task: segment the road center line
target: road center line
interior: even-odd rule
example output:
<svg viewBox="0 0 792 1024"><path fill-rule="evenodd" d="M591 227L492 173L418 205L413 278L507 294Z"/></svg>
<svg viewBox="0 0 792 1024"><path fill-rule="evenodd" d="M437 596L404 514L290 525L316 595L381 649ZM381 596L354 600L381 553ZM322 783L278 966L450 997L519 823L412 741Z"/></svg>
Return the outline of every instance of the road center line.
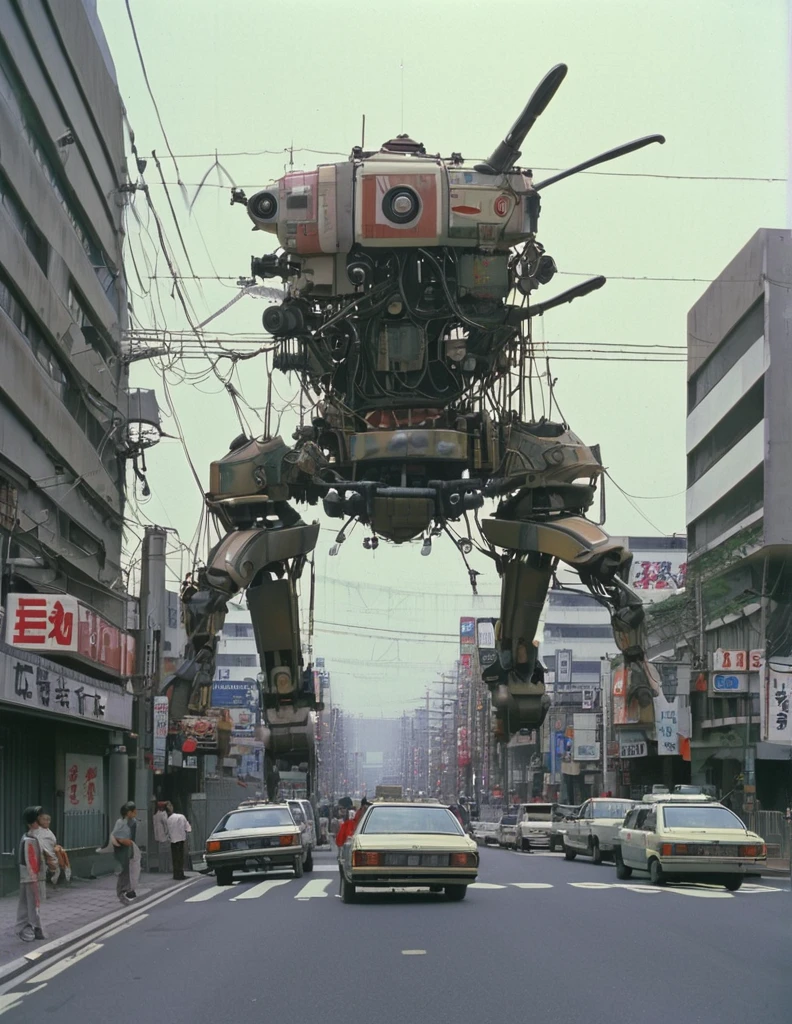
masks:
<svg viewBox="0 0 792 1024"><path fill-rule="evenodd" d="M269 879L241 892L238 896L233 897L229 902L256 899L264 895L272 889L278 886L289 884L293 879Z"/></svg>

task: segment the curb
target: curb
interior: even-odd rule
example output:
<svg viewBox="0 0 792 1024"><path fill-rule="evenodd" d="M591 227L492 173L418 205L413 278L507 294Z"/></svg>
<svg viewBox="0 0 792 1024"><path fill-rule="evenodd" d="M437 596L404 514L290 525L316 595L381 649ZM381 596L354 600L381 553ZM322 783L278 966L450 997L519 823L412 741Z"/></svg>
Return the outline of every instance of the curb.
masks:
<svg viewBox="0 0 792 1024"><path fill-rule="evenodd" d="M134 916L141 906L152 906L167 899L198 881L198 876L179 883L171 888L154 891L139 901L90 922L72 931L37 948L29 954L11 961L0 968L0 985L12 980L24 972L33 968L63 952L68 948L82 940L90 937L128 916Z"/></svg>

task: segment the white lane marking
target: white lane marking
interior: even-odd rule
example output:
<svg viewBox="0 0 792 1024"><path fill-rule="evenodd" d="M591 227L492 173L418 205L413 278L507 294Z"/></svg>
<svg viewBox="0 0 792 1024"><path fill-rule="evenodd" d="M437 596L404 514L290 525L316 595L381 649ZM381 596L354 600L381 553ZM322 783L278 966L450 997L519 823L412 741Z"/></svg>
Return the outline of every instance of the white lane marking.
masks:
<svg viewBox="0 0 792 1024"><path fill-rule="evenodd" d="M103 933L101 937L104 939L111 937L136 924L143 920L149 916L147 913L143 913L130 918L121 924L107 932Z"/></svg>
<svg viewBox="0 0 792 1024"><path fill-rule="evenodd" d="M8 1011L17 1007L21 1004L22 999L46 987L46 982L27 991L13 992L5 994L0 994L0 1017Z"/></svg>
<svg viewBox="0 0 792 1024"><path fill-rule="evenodd" d="M313 879L303 886L294 898L300 900L306 900L314 898L324 898L329 895L325 890L333 881L333 879Z"/></svg>
<svg viewBox="0 0 792 1024"><path fill-rule="evenodd" d="M661 891L678 895L709 899L731 899L735 896L730 892L723 890L708 890L702 889L686 888L679 886L665 887Z"/></svg>
<svg viewBox="0 0 792 1024"><path fill-rule="evenodd" d="M751 883L744 883L739 892L744 893L778 892L784 891L782 888L767 886Z"/></svg>
<svg viewBox="0 0 792 1024"><path fill-rule="evenodd" d="M314 864L313 871L319 871L338 872L338 865Z"/></svg>
<svg viewBox="0 0 792 1024"><path fill-rule="evenodd" d="M227 890L227 887L217 886L209 887L198 893L194 896L187 899L184 903L202 902L211 899ZM239 885L239 881L234 881L233 885Z"/></svg>
<svg viewBox="0 0 792 1024"><path fill-rule="evenodd" d="M409 956L419 956L426 955L426 950L416 949L410 949L406 950L402 950L402 955Z"/></svg>
<svg viewBox="0 0 792 1024"><path fill-rule="evenodd" d="M586 889L605 889L618 888L615 884L596 882L576 882L572 883L567 883L569 886Z"/></svg>
<svg viewBox="0 0 792 1024"><path fill-rule="evenodd" d="M521 883L511 883L512 886L523 889L549 889L553 888L553 885L549 883Z"/></svg>
<svg viewBox="0 0 792 1024"><path fill-rule="evenodd" d="M65 958L39 974L35 979L28 981L28 984L32 984L45 983L86 957L102 948L104 944L95 942L89 944L79 951Z"/></svg>
<svg viewBox="0 0 792 1024"><path fill-rule="evenodd" d="M293 879L269 879L241 892L230 900L230 902L242 900L250 900L259 898L264 895L272 889L276 887L289 884Z"/></svg>
<svg viewBox="0 0 792 1024"><path fill-rule="evenodd" d="M482 882L477 882L468 884L468 888L479 889L485 889L494 890L507 888L506 885Z"/></svg>

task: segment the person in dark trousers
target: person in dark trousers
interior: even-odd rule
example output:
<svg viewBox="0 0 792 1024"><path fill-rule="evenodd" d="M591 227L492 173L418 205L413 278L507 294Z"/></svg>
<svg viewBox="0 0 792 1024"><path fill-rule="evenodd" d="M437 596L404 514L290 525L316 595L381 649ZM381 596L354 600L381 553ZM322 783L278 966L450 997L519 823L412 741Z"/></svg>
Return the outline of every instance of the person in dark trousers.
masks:
<svg viewBox="0 0 792 1024"><path fill-rule="evenodd" d="M19 869L20 889L16 923L16 933L19 938L27 942L44 939L40 916L40 905L44 879L46 875L46 862L36 834L39 829L38 817L42 812L42 806L27 807L22 816L27 829L20 842L17 855Z"/></svg>
<svg viewBox="0 0 792 1024"><path fill-rule="evenodd" d="M136 817L137 811L135 803L130 801L120 807L120 816L111 832L111 841L113 845L113 854L120 868L117 880L117 896L122 903L127 904L133 902L137 895L131 887L130 872L130 861L132 856L137 825Z"/></svg>
<svg viewBox="0 0 792 1024"><path fill-rule="evenodd" d="M166 807L168 818L167 824L171 847L174 880L185 880L186 876L184 872L186 839L191 830L190 824L186 817L182 814L175 812L172 804L167 802Z"/></svg>

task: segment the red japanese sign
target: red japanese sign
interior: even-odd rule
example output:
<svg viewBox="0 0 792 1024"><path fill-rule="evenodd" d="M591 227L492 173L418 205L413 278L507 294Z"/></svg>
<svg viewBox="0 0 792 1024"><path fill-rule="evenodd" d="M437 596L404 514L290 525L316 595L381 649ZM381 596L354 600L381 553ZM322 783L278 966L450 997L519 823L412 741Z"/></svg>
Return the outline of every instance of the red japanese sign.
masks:
<svg viewBox="0 0 792 1024"><path fill-rule="evenodd" d="M119 676L133 675L135 646L133 638L72 596L57 594L9 594L8 602L6 640L13 646L39 652L73 652Z"/></svg>
<svg viewBox="0 0 792 1024"><path fill-rule="evenodd" d="M713 654L713 670L718 672L725 671L733 671L744 672L748 670L748 652L744 650L726 650L718 648Z"/></svg>
<svg viewBox="0 0 792 1024"><path fill-rule="evenodd" d="M37 651L77 651L77 633L78 599L66 595L52 594L10 594L8 598L6 638L11 645Z"/></svg>
<svg viewBox="0 0 792 1024"><path fill-rule="evenodd" d="M64 809L67 814L71 811L104 810L103 778L102 757L97 755L71 754L67 753L65 759L66 782L65 791L65 805Z"/></svg>

